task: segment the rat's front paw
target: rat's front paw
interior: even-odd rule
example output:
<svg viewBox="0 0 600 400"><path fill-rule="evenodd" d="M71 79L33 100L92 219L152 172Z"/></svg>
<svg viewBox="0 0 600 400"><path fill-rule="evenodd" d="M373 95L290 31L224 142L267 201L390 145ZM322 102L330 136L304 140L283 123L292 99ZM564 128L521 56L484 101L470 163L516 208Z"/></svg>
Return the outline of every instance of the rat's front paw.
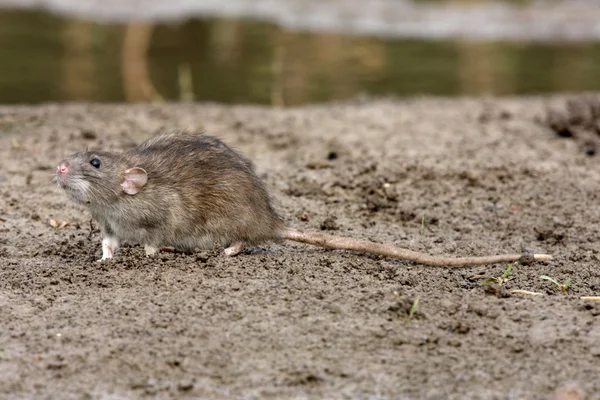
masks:
<svg viewBox="0 0 600 400"><path fill-rule="evenodd" d="M113 237L105 237L102 241L102 259L97 261L101 261L112 258L113 256L116 252L119 247L119 242L117 238Z"/></svg>

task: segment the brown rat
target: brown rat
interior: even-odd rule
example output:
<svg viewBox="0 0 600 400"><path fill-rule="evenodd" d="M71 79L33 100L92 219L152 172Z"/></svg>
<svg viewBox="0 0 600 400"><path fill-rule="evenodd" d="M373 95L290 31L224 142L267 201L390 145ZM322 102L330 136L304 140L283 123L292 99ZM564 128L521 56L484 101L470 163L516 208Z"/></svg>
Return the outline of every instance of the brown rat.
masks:
<svg viewBox="0 0 600 400"><path fill-rule="evenodd" d="M254 172L249 161L234 151L217 138L200 133L175 131L161 134L144 142L138 147L123 153L96 151L75 153L58 164L56 176L57 182L70 199L89 208L94 218L99 222L102 233L102 260L112 258L122 241L143 244L147 255L151 255L164 247L172 247L179 251L190 252L197 248L210 249L216 244L225 247L225 255L232 256L238 254L245 246L286 239L333 249L354 250L413 261L423 264L445 266L472 265L516 261L520 259L549 260L552 256L541 254L529 255L513 254L493 256L456 258L430 255L374 242L314 233L306 233L287 227L272 206L270 198L264 185Z"/></svg>

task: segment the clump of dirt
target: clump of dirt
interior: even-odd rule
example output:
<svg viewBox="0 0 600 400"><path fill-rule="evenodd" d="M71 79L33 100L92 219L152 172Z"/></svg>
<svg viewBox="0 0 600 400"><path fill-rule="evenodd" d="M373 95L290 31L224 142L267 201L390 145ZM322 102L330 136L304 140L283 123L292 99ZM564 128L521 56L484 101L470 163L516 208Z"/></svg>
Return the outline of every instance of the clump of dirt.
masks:
<svg viewBox="0 0 600 400"><path fill-rule="evenodd" d="M553 130L559 137L566 138L571 138L578 141L583 151L589 156L595 155L600 141L600 95L594 94L586 94L568 98L564 103L564 107L549 107L547 113L545 124Z"/></svg>
<svg viewBox="0 0 600 400"><path fill-rule="evenodd" d="M569 97L531 99L370 101L286 109L187 104L0 107L0 397L7 398L458 398L567 398L600 393L597 370L600 354L600 303L581 297L600 295L600 230L598 157L583 157L575 140L555 140L538 121L546 117L546 103L567 104ZM72 204L52 181L55 165L66 155L82 149L126 150L170 124L172 128L202 128L218 136L250 158L272 194L277 208L291 227L394 244L420 251L458 256L521 252L552 253L552 262L514 263L507 277L505 264L460 268L434 268L377 256L316 248L294 243L273 244L249 248L235 258L225 258L216 250L191 254L163 253L148 259L139 245L124 246L114 259L99 264L101 237L85 208ZM597 110L588 102L578 120L568 113L564 127L578 140L579 130L593 132ZM542 274L570 284L565 294Z"/></svg>

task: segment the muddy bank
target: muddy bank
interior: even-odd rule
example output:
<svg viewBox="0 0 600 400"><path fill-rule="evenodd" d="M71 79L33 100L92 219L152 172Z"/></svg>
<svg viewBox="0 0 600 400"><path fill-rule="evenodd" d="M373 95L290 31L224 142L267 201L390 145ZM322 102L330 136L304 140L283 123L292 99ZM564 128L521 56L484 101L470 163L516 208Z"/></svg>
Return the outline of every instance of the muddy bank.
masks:
<svg viewBox="0 0 600 400"><path fill-rule="evenodd" d="M370 100L290 109L204 105L80 105L0 108L0 357L0 394L13 398L522 398L544 398L566 385L593 398L599 397L600 303L579 298L600 293L598 186L598 157L587 155L578 139L559 137L545 120L548 103L566 111L565 98L539 98L383 101ZM480 285L484 278L501 276L507 265L443 269L348 252L333 252L297 244L262 246L229 260L210 252L191 255L167 254L148 260L140 247L125 247L114 261L98 264L100 235L83 208L70 204L51 180L56 163L65 155L85 148L128 149L163 127L204 129L219 136L253 160L289 226L390 243L434 254L471 255L524 251L549 252L556 258L546 264L514 265L506 284ZM562 282L573 279L566 296L539 276L545 274ZM538 292L540 296L509 294L514 289ZM408 322L407 315L417 299L416 311Z"/></svg>

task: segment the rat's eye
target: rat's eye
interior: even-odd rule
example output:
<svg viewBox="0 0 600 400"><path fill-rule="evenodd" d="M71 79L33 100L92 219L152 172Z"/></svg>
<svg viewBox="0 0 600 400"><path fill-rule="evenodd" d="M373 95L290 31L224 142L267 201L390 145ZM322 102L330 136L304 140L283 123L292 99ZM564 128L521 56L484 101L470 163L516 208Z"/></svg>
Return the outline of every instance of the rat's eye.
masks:
<svg viewBox="0 0 600 400"><path fill-rule="evenodd" d="M101 164L99 159L95 158L91 160L90 163L93 167L98 168L99 168Z"/></svg>

